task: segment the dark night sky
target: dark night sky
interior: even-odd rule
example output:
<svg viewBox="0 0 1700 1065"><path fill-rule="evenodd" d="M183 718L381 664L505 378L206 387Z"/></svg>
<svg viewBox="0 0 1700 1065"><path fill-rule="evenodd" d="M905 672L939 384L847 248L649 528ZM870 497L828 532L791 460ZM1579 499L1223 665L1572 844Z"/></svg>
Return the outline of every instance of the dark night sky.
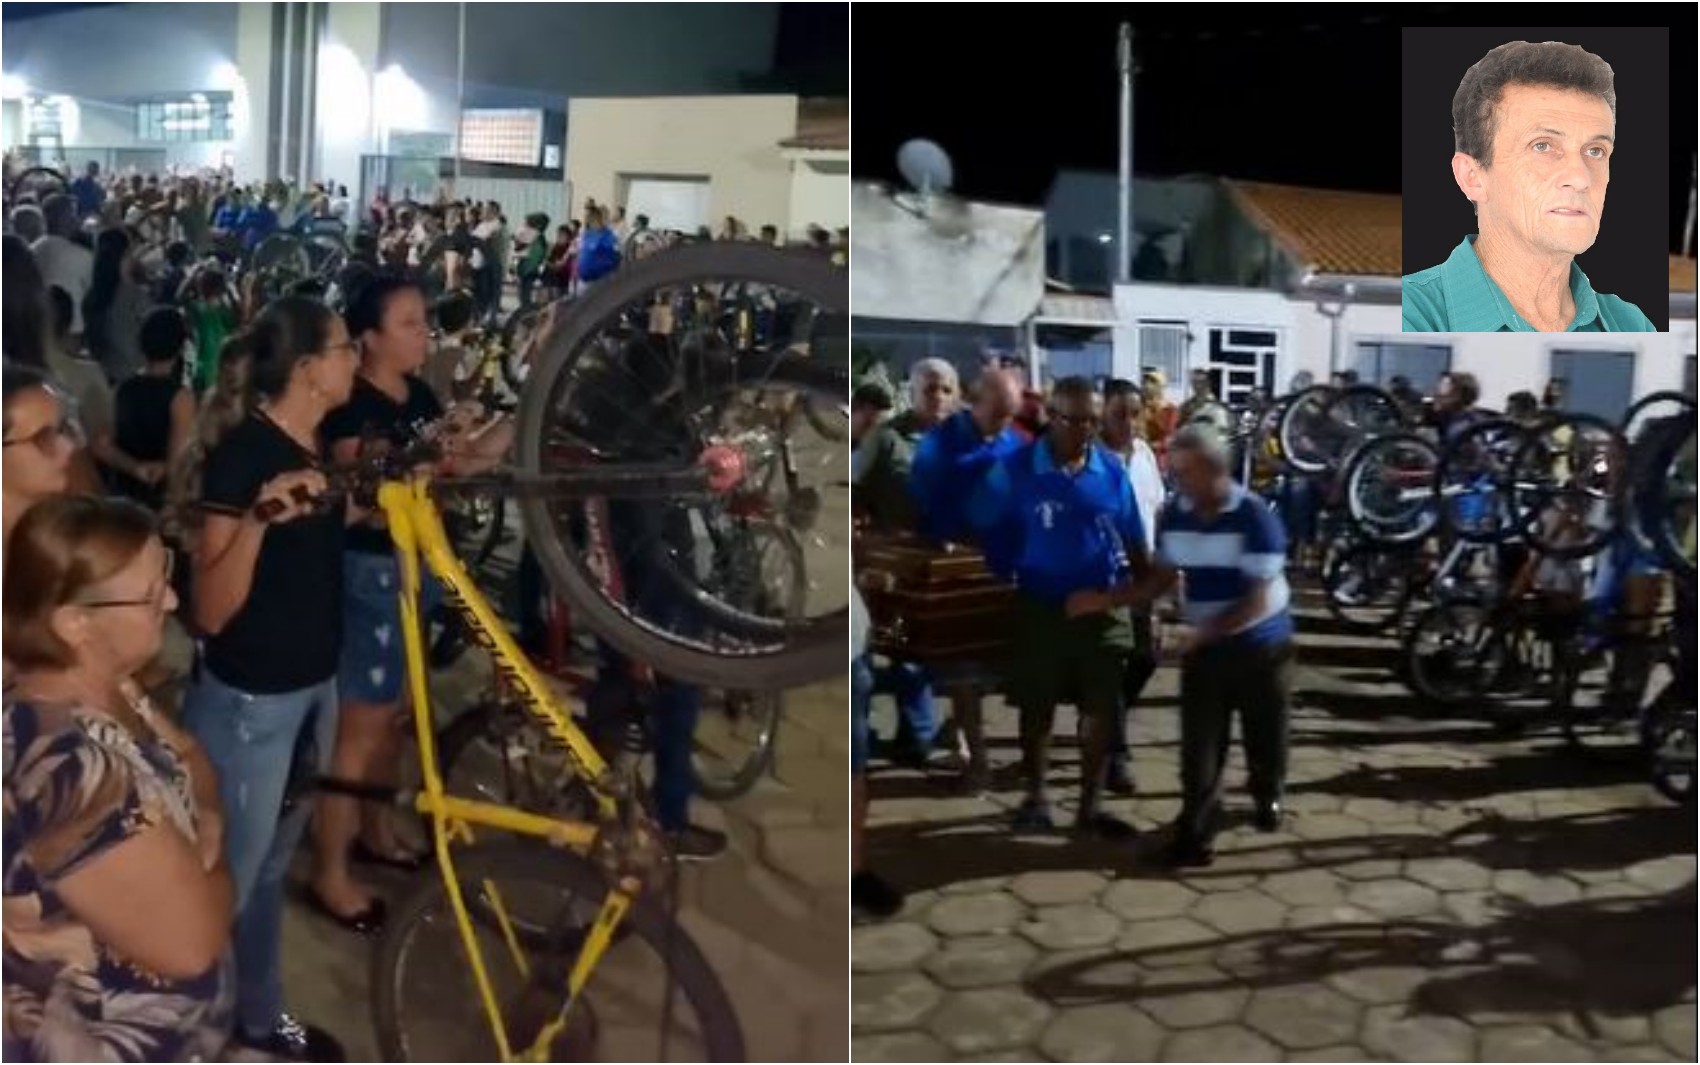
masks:
<svg viewBox="0 0 1700 1065"><path fill-rule="evenodd" d="M1128 20L1135 26L1135 170L1146 175L1201 173L1336 188L1397 192L1401 180L1398 118L1400 25L1525 24L1533 12L1524 7L1492 5L1233 5L1231 24L1214 4L1064 5L997 4L940 6L937 17L916 18L914 5L859 4L854 8L853 169L857 176L896 182L895 151L909 137L926 136L942 144L955 162L958 192L973 198L1038 205L1061 167L1114 171L1118 164L1117 25ZM1671 3L1666 21L1672 28L1672 129L1688 131L1672 147L1672 229L1679 229L1685 214L1695 126L1695 6Z"/></svg>

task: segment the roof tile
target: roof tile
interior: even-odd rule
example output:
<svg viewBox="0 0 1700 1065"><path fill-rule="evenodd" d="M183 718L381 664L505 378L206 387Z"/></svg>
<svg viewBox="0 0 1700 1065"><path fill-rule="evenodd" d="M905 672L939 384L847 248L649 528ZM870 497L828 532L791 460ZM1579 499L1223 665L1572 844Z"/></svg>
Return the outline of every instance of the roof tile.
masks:
<svg viewBox="0 0 1700 1065"><path fill-rule="evenodd" d="M1286 249L1301 269L1327 274L1399 276L1401 272L1402 239L1401 200L1399 195L1307 188L1255 182L1229 180L1225 183L1252 223Z"/></svg>

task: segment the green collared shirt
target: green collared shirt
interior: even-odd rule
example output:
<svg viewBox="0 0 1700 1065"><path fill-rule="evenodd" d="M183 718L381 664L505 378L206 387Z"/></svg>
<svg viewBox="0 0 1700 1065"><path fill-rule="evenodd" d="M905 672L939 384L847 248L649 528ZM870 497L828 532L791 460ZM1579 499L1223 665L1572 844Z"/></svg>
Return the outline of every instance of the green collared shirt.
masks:
<svg viewBox="0 0 1700 1065"><path fill-rule="evenodd" d="M1469 235L1457 246L1443 264L1401 278L1402 330L1406 332L1465 332L1536 331L1511 305L1497 284L1488 276L1472 246L1477 236ZM1573 260L1569 280L1577 313L1566 331L1640 332L1658 329L1636 306L1618 297L1595 292L1581 268Z"/></svg>

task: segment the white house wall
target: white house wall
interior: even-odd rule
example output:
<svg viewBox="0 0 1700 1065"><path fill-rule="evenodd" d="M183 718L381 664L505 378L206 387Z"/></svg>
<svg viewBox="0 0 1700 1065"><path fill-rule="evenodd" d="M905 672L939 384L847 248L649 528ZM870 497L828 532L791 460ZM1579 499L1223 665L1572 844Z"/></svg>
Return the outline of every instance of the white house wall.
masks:
<svg viewBox="0 0 1700 1065"><path fill-rule="evenodd" d="M614 205L622 204L622 177L707 178L710 184L709 223L717 229L724 216L734 216L754 230L767 223L788 230L792 188L791 166L778 143L795 134L798 100L792 95L751 95L747 96L589 98L570 100L567 125L566 176L575 214L581 213L587 199Z"/></svg>
<svg viewBox="0 0 1700 1065"><path fill-rule="evenodd" d="M789 215L790 239L803 239L810 225L818 225L834 231L850 225L848 153L842 153L843 158L819 160L804 157L793 160Z"/></svg>
<svg viewBox="0 0 1700 1065"><path fill-rule="evenodd" d="M1441 343L1452 347L1451 369L1473 373L1481 384L1483 405L1501 408L1510 392L1541 389L1551 374L1552 353L1558 349L1629 351L1635 352L1633 392L1637 395L1683 386L1686 358L1696 352L1696 323L1693 319L1672 321L1672 333L1576 334L1403 334L1398 305L1347 304L1340 322L1341 365L1349 366L1359 341ZM1207 361L1209 329L1213 326L1258 327L1277 330L1279 343L1273 391L1283 392L1294 374L1304 369L1323 382L1331 370L1330 321L1312 302L1265 290L1137 283L1117 287L1114 297L1117 317L1114 373L1129 378L1138 374L1137 327L1143 321L1180 321L1188 324L1190 366L1201 366ZM1171 381L1172 391L1179 396L1185 384Z"/></svg>

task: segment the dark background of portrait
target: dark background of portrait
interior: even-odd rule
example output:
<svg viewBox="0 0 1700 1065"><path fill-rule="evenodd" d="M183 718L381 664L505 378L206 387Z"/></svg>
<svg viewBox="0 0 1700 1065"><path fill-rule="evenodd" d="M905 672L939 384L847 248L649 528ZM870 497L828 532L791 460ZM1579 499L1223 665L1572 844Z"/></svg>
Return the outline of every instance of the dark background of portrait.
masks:
<svg viewBox="0 0 1700 1065"><path fill-rule="evenodd" d="M1409 273L1441 264L1466 234L1476 232L1474 213L1450 172L1454 149L1450 103L1466 70L1495 46L1511 41L1558 41L1578 45L1604 59L1613 68L1617 97L1616 142L1600 231L1594 245L1576 259L1597 291L1615 295L1636 305L1662 332L1669 329L1669 253L1679 249L1681 215L1673 218L1672 174L1688 170L1694 149L1693 75L1687 77L1688 118L1681 126L1671 107L1671 48L1693 49L1692 35L1681 37L1664 28L1417 28L1403 29L1401 78L1403 271Z"/></svg>

